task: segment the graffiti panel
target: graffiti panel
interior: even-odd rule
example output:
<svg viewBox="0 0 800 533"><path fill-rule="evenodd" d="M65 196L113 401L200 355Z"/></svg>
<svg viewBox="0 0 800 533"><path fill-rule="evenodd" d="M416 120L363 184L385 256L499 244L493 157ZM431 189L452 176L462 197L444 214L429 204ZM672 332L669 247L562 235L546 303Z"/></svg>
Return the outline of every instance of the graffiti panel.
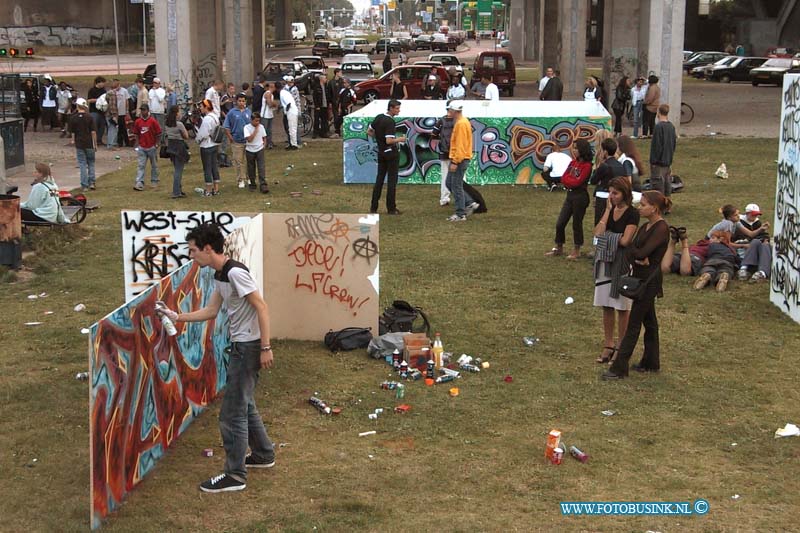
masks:
<svg viewBox="0 0 800 533"><path fill-rule="evenodd" d="M90 420L92 528L98 527L102 518L119 506L126 494L135 488L200 412L215 399L226 383L227 356L226 349L229 343L228 318L224 311L215 319L205 322L176 324L178 335L171 337L167 335L154 309L155 302L161 300L182 313L198 309L207 304L214 290L213 270L189 262L92 326L89 335Z"/></svg>
<svg viewBox="0 0 800 533"><path fill-rule="evenodd" d="M470 118L473 131L473 157L466 175L467 181L476 184L496 184L531 183L535 175L541 172L545 158L552 151L568 151L577 139L591 139L599 129L611 129L611 120L607 113L599 116L533 117L507 117L491 116ZM441 179L437 138L433 137L433 129L439 117L405 117L397 116L396 120L398 133L407 136L407 142L400 146L399 179L400 183L439 183ZM366 133L374 117L357 115L344 118L344 183L374 183L377 169L376 143Z"/></svg>
<svg viewBox="0 0 800 533"><path fill-rule="evenodd" d="M800 323L800 75L787 74L784 78L779 146L773 242L773 257L770 300L795 321Z"/></svg>

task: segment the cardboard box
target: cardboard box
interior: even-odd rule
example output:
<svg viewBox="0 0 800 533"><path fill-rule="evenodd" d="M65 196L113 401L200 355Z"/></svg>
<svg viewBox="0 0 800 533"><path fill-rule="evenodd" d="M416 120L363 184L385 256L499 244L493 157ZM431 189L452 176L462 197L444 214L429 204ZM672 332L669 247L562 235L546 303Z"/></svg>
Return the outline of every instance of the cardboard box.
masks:
<svg viewBox="0 0 800 533"><path fill-rule="evenodd" d="M548 461L552 461L553 455L553 451L560 446L561 436L561 431L554 429L549 432L546 447L545 456Z"/></svg>
<svg viewBox="0 0 800 533"><path fill-rule="evenodd" d="M423 372L426 368L428 359L432 357L431 346L431 340L423 333L409 333L403 337L404 341L404 348L403 355L404 359L408 364L410 368L416 368Z"/></svg>

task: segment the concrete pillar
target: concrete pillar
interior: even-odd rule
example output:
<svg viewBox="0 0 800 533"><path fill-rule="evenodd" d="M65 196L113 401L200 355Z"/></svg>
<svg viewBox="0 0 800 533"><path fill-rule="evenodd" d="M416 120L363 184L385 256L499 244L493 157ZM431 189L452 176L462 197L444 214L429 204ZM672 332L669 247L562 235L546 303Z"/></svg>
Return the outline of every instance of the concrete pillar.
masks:
<svg viewBox="0 0 800 533"><path fill-rule="evenodd" d="M680 107L682 95L682 67L686 0L650 0L649 18L641 17L644 24L649 19L649 35L648 42L647 69L648 73L652 72L659 77L661 89L661 103L670 104L670 120L679 130L680 122Z"/></svg>
<svg viewBox="0 0 800 533"><path fill-rule="evenodd" d="M275 12L274 16L275 36L275 40L287 40L292 38L291 29L291 24L294 16L290 0L275 0Z"/></svg>
<svg viewBox="0 0 800 533"><path fill-rule="evenodd" d="M605 0L603 20L603 79L609 93L609 98L613 99L614 89L621 78L626 75L633 80L639 75L646 75L646 61L642 66L640 55L644 58L648 41L641 42L639 32L641 21L641 6L642 0Z"/></svg>
<svg viewBox="0 0 800 533"><path fill-rule="evenodd" d="M560 40L559 23L559 7L561 0L542 0L541 15L540 49L541 53L540 62L540 77L544 75L546 68L551 66L558 68L561 44ZM566 82L563 71L561 78L564 83L566 90Z"/></svg>
<svg viewBox="0 0 800 533"><path fill-rule="evenodd" d="M251 20L253 12L251 0L226 0L225 39L226 81L235 83L238 88L244 82L252 83L254 74L253 69L254 62L253 53L253 25Z"/></svg>
<svg viewBox="0 0 800 533"><path fill-rule="evenodd" d="M582 95L584 88L585 68L586 32L588 6L586 0L560 0L559 18L560 36L560 46L558 56L562 80L564 85L564 93L565 99L577 99ZM549 23L545 22L545 27Z"/></svg>
<svg viewBox="0 0 800 533"><path fill-rule="evenodd" d="M509 17L509 38L511 42L511 53L519 60L533 61L539 59L541 28L541 5L543 0L513 0L510 6Z"/></svg>

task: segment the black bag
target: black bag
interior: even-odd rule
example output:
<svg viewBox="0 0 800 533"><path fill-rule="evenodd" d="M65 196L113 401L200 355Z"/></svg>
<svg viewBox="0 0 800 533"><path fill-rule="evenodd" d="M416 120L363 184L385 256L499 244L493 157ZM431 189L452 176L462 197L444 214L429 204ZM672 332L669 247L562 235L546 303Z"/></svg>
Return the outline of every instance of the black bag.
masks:
<svg viewBox="0 0 800 533"><path fill-rule="evenodd" d="M160 147L159 150L159 158L165 159L169 159L171 155L168 150L168 142L166 136L166 134L162 134Z"/></svg>
<svg viewBox="0 0 800 533"><path fill-rule="evenodd" d="M324 343L328 349L333 352L342 351L348 351L363 348L367 348L373 337L370 328L349 327L338 331L329 331L324 338Z"/></svg>
<svg viewBox="0 0 800 533"><path fill-rule="evenodd" d="M386 308L379 320L379 335L391 332L414 332L414 323L418 317L422 317L424 329L416 331L417 332L425 332L430 338L431 332L431 327L428 318L420 307L411 306L407 301L397 300L393 302L391 307Z"/></svg>
<svg viewBox="0 0 800 533"><path fill-rule="evenodd" d="M651 273L643 280L632 275L632 266L629 275L621 276L620 281L619 294L632 300L640 300L644 295L647 286L652 280L660 268L660 266L653 268Z"/></svg>

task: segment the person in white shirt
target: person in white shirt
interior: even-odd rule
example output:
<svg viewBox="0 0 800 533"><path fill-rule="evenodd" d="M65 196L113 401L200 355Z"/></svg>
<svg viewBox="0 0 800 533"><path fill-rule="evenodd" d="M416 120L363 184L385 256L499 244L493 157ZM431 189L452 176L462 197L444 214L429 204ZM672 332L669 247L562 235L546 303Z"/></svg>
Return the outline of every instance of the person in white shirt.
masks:
<svg viewBox="0 0 800 533"><path fill-rule="evenodd" d="M493 76L490 74L486 74L482 76L482 81L486 86L484 96L485 99L493 102L500 100L499 89L493 81Z"/></svg>
<svg viewBox="0 0 800 533"><path fill-rule="evenodd" d="M643 112L643 103L648 89L648 85L643 77L637 77L635 85L631 90L632 95L633 131L632 138L638 138L639 129L642 124Z"/></svg>
<svg viewBox="0 0 800 533"><path fill-rule="evenodd" d="M165 89L161 87L161 80L158 78L154 78L152 88L148 91L148 95L150 112L159 124L163 130L165 126L166 110L166 93Z"/></svg>
<svg viewBox="0 0 800 533"><path fill-rule="evenodd" d="M44 85L40 87L41 114L42 126L43 132L45 126L49 125L51 131L58 125L57 104L57 89L51 77L48 73L44 78Z"/></svg>
<svg viewBox="0 0 800 533"><path fill-rule="evenodd" d="M246 141L245 151L247 163L247 175L249 182L249 190L256 190L255 175L257 165L260 191L265 194L269 192L268 186L266 181L264 157L265 149L267 142L267 135L265 129L260 123L261 117L259 112L253 112L251 116L251 122L244 127L244 134Z"/></svg>
<svg viewBox="0 0 800 533"><path fill-rule="evenodd" d="M274 96L276 91L276 87L274 83L268 83L262 99L261 111L263 126L265 130L267 138L267 148L272 149L274 146L272 140L272 124L274 116L274 111L277 106Z"/></svg>
<svg viewBox="0 0 800 533"><path fill-rule="evenodd" d="M450 79L450 83L446 95L446 100L466 99L466 81L461 73L451 66L448 70L448 72Z"/></svg>
<svg viewBox="0 0 800 533"><path fill-rule="evenodd" d="M302 111L302 106L301 97L299 89L293 81L289 89L296 104L296 108L298 112L298 125L296 129L296 135L298 142L299 147L299 141L301 138L299 119L299 116Z"/></svg>
<svg viewBox="0 0 800 533"><path fill-rule="evenodd" d="M130 94L127 89L120 84L119 80L115 79L112 83L112 91L116 94L116 99L118 115L117 126L118 132L116 141L118 146L130 146L131 144L128 137L128 133L126 123L126 119L128 116L128 110L130 98Z"/></svg>
<svg viewBox="0 0 800 533"><path fill-rule="evenodd" d="M204 115L199 129L196 134L195 140L199 144L205 183L205 196L215 196L219 194L219 185L220 181L218 157L217 156L219 143L215 142L212 137L213 133L220 124L219 118L213 112L213 105L209 100L204 99L201 104L201 113Z"/></svg>
<svg viewBox="0 0 800 533"><path fill-rule="evenodd" d="M550 79L554 77L554 69L551 67L547 67L545 72L545 76L539 80L538 86L539 94L543 91Z"/></svg>
<svg viewBox="0 0 800 533"><path fill-rule="evenodd" d="M220 93L224 86L223 81L215 80L211 86L206 90L205 95L205 99L209 100L212 104L213 108L213 112L217 115L218 118L221 118L220 97Z"/></svg>
<svg viewBox="0 0 800 533"><path fill-rule="evenodd" d="M554 150L548 154L543 165L542 177L547 182L550 193L557 188L561 181L561 178L572 160L572 157L566 153Z"/></svg>
<svg viewBox="0 0 800 533"><path fill-rule="evenodd" d="M286 148L288 150L298 150L298 140L297 131L299 112L299 107L293 95L292 90L294 83L294 78L291 76L284 76L286 84L280 92L280 103L284 113L285 125L289 142Z"/></svg>
<svg viewBox="0 0 800 533"><path fill-rule="evenodd" d="M60 137L66 137L67 135L68 117L70 113L72 96L71 89L64 81L59 82L56 98L57 100L57 107L59 118L59 122L61 125L61 133Z"/></svg>

